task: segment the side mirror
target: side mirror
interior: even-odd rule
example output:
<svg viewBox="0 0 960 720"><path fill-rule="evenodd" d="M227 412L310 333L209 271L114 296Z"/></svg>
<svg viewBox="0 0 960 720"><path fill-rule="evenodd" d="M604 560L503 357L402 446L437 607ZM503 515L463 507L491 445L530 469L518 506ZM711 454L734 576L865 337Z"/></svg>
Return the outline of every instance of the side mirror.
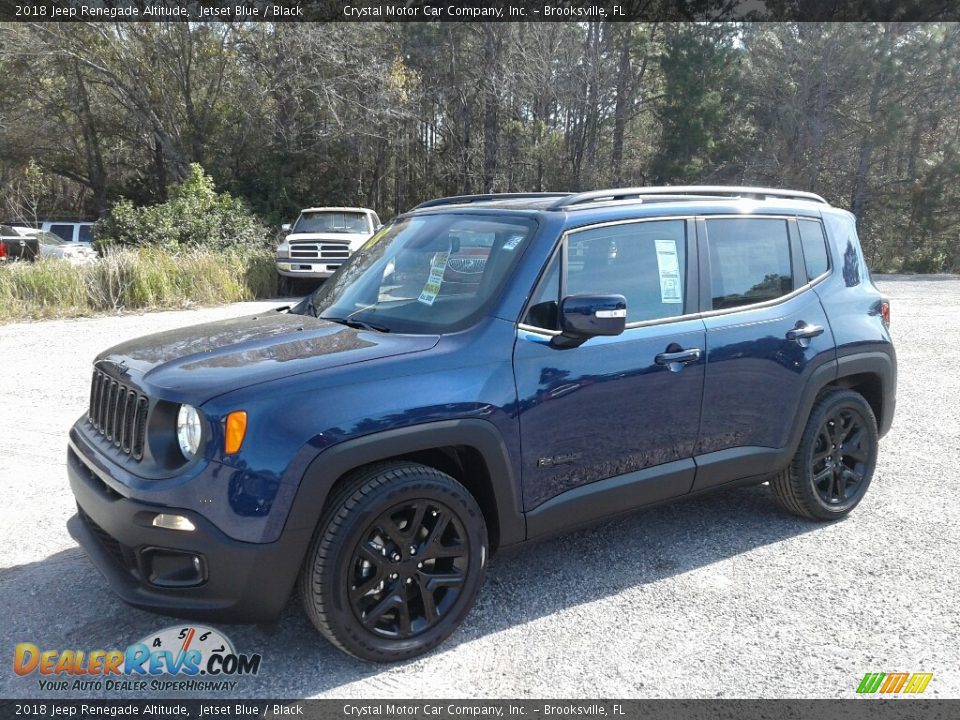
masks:
<svg viewBox="0 0 960 720"><path fill-rule="evenodd" d="M281 225L281 230L284 231L290 231L291 227L291 223L285 223Z"/></svg>
<svg viewBox="0 0 960 720"><path fill-rule="evenodd" d="M590 338L596 336L615 336L621 334L625 328L627 311L625 297L621 295L575 295L564 297L560 304L560 320L561 334L553 337L552 346L560 348L577 347Z"/></svg>

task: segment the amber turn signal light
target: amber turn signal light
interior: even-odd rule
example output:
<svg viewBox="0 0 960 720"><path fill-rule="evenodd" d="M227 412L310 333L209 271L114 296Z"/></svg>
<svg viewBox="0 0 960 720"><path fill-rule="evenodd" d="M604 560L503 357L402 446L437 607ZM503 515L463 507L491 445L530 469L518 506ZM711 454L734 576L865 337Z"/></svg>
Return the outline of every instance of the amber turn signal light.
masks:
<svg viewBox="0 0 960 720"><path fill-rule="evenodd" d="M225 426L225 452L227 455L237 453L240 449L244 439L247 425L247 413L244 411L234 411L227 415Z"/></svg>

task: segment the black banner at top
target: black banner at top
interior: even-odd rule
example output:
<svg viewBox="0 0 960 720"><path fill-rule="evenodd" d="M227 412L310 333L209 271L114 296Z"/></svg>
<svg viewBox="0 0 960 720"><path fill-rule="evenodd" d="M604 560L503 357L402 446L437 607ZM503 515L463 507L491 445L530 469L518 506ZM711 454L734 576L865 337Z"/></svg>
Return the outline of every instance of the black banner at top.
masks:
<svg viewBox="0 0 960 720"><path fill-rule="evenodd" d="M0 0L0 21L12 22L171 21L288 22L304 21L397 22L566 22L603 21L612 22L717 21L917 21L960 20L960 0L506 0Z"/></svg>

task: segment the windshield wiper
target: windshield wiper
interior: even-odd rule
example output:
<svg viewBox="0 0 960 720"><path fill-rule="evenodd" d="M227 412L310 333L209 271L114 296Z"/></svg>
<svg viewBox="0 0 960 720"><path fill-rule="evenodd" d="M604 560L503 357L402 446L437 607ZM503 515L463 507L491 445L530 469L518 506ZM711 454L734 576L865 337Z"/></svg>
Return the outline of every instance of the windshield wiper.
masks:
<svg viewBox="0 0 960 720"><path fill-rule="evenodd" d="M346 318L342 318L322 316L317 316L321 319L340 324L357 329L363 329L386 333L391 331L385 326L355 319L350 317Z"/></svg>

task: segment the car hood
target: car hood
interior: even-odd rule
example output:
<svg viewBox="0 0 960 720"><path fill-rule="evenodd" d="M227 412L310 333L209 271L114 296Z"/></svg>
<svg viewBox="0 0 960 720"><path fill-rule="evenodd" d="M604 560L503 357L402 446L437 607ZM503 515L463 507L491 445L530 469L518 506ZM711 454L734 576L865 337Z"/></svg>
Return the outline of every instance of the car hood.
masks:
<svg viewBox="0 0 960 720"><path fill-rule="evenodd" d="M167 399L198 404L229 391L274 379L386 357L428 350L437 344L439 335L397 335L351 328L313 317L270 310L259 314L167 331L142 337L122 343L100 354L95 362L113 374L126 374L149 394L157 394Z"/></svg>

